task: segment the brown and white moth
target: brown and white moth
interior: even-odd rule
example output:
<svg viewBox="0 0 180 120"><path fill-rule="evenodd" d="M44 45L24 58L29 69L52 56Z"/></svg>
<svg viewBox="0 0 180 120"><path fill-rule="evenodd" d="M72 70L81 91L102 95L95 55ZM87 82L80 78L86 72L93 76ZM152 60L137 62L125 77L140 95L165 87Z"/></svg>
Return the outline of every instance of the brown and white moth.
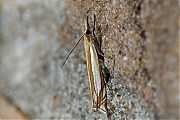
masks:
<svg viewBox="0 0 180 120"><path fill-rule="evenodd" d="M91 30L90 25L88 19L88 15L85 23L85 31L78 41L71 50L67 57L62 65L62 68L65 63L67 59L71 53L83 37L84 37L84 43L86 56L87 64L87 68L89 77L90 91L91 96L92 106L93 111L99 111L107 115L107 106L106 89L106 81L103 75L102 70L98 56L99 55L104 56L101 52L99 47L97 38L94 32L95 28L95 14L94 16L94 22L93 27Z"/></svg>

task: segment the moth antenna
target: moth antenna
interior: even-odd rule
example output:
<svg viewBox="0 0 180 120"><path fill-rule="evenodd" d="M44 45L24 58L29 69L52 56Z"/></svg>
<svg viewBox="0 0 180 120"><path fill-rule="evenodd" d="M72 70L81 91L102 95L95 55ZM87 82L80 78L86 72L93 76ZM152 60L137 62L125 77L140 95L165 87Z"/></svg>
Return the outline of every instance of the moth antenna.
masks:
<svg viewBox="0 0 180 120"><path fill-rule="evenodd" d="M94 34L95 26L96 17L94 13L93 17L94 16L93 26L93 30L92 30Z"/></svg>
<svg viewBox="0 0 180 120"><path fill-rule="evenodd" d="M78 44L84 35L85 34L83 34L78 41L73 47L70 51L68 55L67 54L66 58L63 63L61 67L62 68L70 55L75 48Z"/></svg>
<svg viewBox="0 0 180 120"><path fill-rule="evenodd" d="M91 32L89 21L88 19L89 17L87 15L87 18L85 22L85 31L87 32ZM85 33L88 34L90 33Z"/></svg>

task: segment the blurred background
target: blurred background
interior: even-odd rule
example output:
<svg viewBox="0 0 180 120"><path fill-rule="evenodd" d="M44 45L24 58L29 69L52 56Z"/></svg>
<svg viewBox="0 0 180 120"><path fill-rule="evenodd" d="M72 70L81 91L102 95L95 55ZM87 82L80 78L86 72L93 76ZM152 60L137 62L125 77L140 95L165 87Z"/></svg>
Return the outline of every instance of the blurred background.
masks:
<svg viewBox="0 0 180 120"><path fill-rule="evenodd" d="M96 0L35 0L0 0L0 119L33 119L37 118L44 119L62 118L67 119L135 119L179 119L179 109L179 21L179 4L177 0L135 0L106 0L102 1ZM70 56L63 68L60 67L66 56L78 39L84 32L84 23L83 21L86 16L90 16L90 21L92 25L92 14L96 14L96 33L104 33L97 37L102 41L101 48L105 55L113 57L113 59L105 58L104 62L111 76L107 84L107 93L108 111L110 115L107 117L99 113L92 112L91 105L88 77L86 67L86 60L84 50L83 41L81 41Z"/></svg>

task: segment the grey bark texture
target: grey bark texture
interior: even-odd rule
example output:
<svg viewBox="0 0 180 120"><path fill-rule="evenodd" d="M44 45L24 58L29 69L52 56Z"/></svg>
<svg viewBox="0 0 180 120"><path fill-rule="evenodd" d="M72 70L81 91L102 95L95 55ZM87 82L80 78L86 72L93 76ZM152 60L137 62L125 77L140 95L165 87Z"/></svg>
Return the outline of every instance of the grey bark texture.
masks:
<svg viewBox="0 0 180 120"><path fill-rule="evenodd" d="M40 118L78 119L161 119L179 119L179 36L179 4L177 0L105 0L24 0L0 0L0 93L8 100L14 104L26 115L31 119ZM89 86L84 48L82 40L71 54L63 68L60 67L63 61L70 50L84 32L84 20L88 15L92 26L93 18L94 13L96 16L96 21L95 34L102 33L97 37L101 42L101 49L105 55L114 59L105 58L104 63L110 74L110 78L107 82L107 104L109 116L108 117L98 112L91 111L91 104Z"/></svg>

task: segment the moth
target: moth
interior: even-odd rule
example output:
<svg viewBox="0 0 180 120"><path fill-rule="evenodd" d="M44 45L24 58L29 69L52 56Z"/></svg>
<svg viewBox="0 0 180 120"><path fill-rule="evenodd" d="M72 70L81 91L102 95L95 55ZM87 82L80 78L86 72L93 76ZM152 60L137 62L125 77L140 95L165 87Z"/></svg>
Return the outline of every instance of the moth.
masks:
<svg viewBox="0 0 180 120"><path fill-rule="evenodd" d="M70 51L62 65L62 68L71 53L83 37L84 37L84 44L86 56L87 64L87 69L89 78L90 90L91 99L92 103L92 107L93 111L99 111L107 115L107 105L106 88L106 81L104 77L103 76L102 70L98 56L101 55L103 58L104 56L101 51L98 44L98 40L94 32L95 28L95 14L94 16L94 20L92 29L91 30L90 25L88 19L88 15L85 23L85 31L78 41Z"/></svg>

